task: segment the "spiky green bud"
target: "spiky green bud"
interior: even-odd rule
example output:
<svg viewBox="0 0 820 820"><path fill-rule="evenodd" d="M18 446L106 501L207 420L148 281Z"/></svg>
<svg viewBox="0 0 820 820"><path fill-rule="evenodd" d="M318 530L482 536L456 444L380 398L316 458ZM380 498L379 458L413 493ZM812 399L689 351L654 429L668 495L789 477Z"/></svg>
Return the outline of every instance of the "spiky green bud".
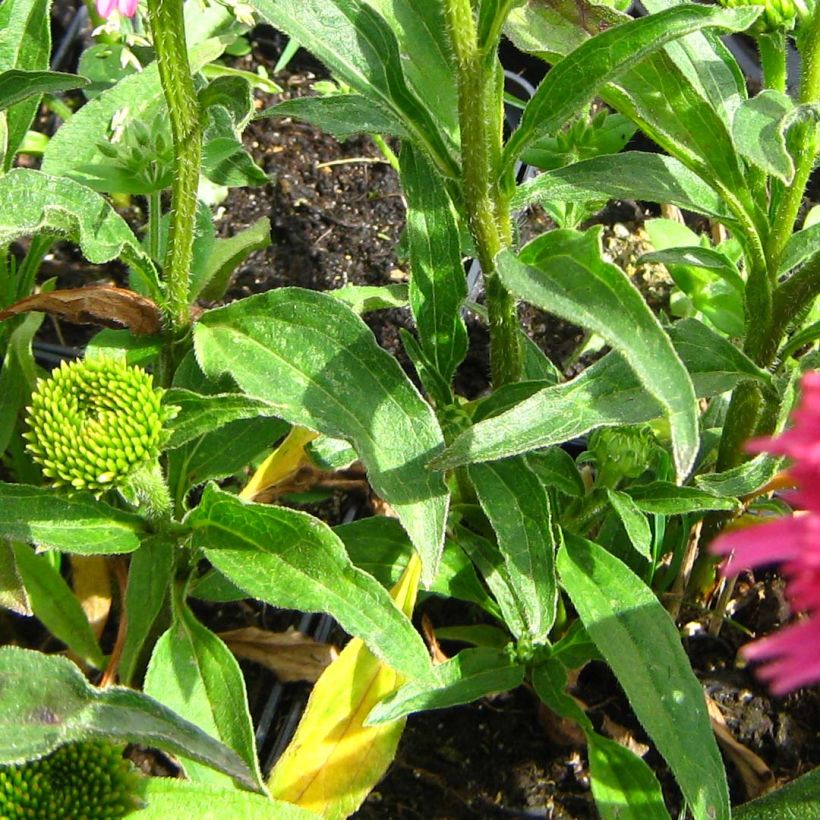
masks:
<svg viewBox="0 0 820 820"><path fill-rule="evenodd" d="M23 435L28 441L27 449L54 485L95 492L126 485L135 472L156 462L163 439L163 425L176 414L176 408L162 405L163 391L154 389L152 376L140 368L128 366L124 360L100 357L62 364L53 371L50 378L38 380L26 421L31 429Z"/></svg>
<svg viewBox="0 0 820 820"><path fill-rule="evenodd" d="M593 455L597 464L598 476L596 483L600 486L615 487L622 478L636 478L649 468L655 441L653 434L647 426L636 425L613 428L600 428L591 434L588 441L588 449Z"/></svg>
<svg viewBox="0 0 820 820"><path fill-rule="evenodd" d="M798 19L802 19L808 15L808 9L803 0L719 0L720 4L728 8L736 8L744 6L761 5L766 9L750 29L753 34L762 34L774 32L780 29L791 30Z"/></svg>
<svg viewBox="0 0 820 820"><path fill-rule="evenodd" d="M46 757L22 764L0 768L0 817L4 820L54 820L58 818L71 818L75 820L107 820L111 818L121 818L140 807L139 788L141 778L130 762L122 757L121 749L102 741L86 741L63 745Z"/></svg>

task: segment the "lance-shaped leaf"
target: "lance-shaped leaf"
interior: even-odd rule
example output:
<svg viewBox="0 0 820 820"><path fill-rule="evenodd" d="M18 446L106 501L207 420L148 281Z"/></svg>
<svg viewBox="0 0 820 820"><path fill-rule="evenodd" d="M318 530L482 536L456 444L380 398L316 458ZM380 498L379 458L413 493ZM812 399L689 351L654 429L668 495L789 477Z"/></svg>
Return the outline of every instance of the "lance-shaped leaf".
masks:
<svg viewBox="0 0 820 820"><path fill-rule="evenodd" d="M51 51L50 0L10 0L0 5L0 71L16 69L42 71L48 70ZM0 145L0 174L11 169L16 154L39 108L40 100L39 95L18 102L6 111L4 144Z"/></svg>
<svg viewBox="0 0 820 820"><path fill-rule="evenodd" d="M318 813L329 820L342 820L353 813L381 778L394 757L405 723L402 719L377 726L364 726L365 719L375 705L404 681L403 677L375 657L359 639L354 638L322 674L312 690L307 707L294 737L273 770L268 784L272 795ZM407 617L412 614L419 582L420 560L414 554L390 595Z"/></svg>
<svg viewBox="0 0 820 820"><path fill-rule="evenodd" d="M525 108L520 125L508 142L504 154L507 167L534 141L557 130L589 102L602 86L670 41L703 28L714 27L732 31L746 29L760 13L758 9L708 9L702 6L679 5L649 16L621 24L595 36L574 50L551 70Z"/></svg>
<svg viewBox="0 0 820 820"><path fill-rule="evenodd" d="M86 662L101 670L106 665L97 640L79 601L58 571L45 555L36 555L29 545L16 542L13 546L17 568L24 583L34 614L53 635Z"/></svg>
<svg viewBox="0 0 820 820"><path fill-rule="evenodd" d="M174 449L185 444L233 421L269 415L273 415L273 410L267 402L240 394L226 394L204 395L180 388L171 388L163 398L163 403L180 408L177 416L167 425L171 435L163 447L170 449Z"/></svg>
<svg viewBox="0 0 820 820"><path fill-rule="evenodd" d="M427 107L407 84L403 71L403 62L396 36L384 18L372 7L361 0L253 0L252 5L264 19L296 40L331 69L332 73L393 119L398 119L413 141L427 150L440 171L450 176L457 175L457 167L442 132Z"/></svg>
<svg viewBox="0 0 820 820"><path fill-rule="evenodd" d="M147 695L117 685L99 689L90 685L77 667L66 658L14 647L5 647L0 650L0 690L15 696L0 698L0 765L19 763L44 756L62 744L92 738L104 738L115 741L139 743L197 760L229 775L246 788L259 791L254 776L237 754Z"/></svg>
<svg viewBox="0 0 820 820"><path fill-rule="evenodd" d="M589 635L616 675L640 721L671 768L697 820L728 820L730 812L725 771L711 727L703 691L683 650L677 628L654 594L629 568L599 545L569 534L558 555L559 576Z"/></svg>
<svg viewBox="0 0 820 820"><path fill-rule="evenodd" d="M556 543L549 498L542 484L523 458L514 458L487 464L471 465L469 475L481 505L496 533L499 550L503 557L513 593L518 602L532 641L544 642L555 619L557 596L554 562Z"/></svg>
<svg viewBox="0 0 820 820"><path fill-rule="evenodd" d="M133 269L143 286L141 290L155 297L159 297L160 289L155 268L127 223L112 207L104 197L84 185L63 177L54 176L30 169L15 168L0 179L0 244L5 245L19 238L35 236L41 233L56 235L77 245L88 262L103 264L120 257Z"/></svg>
<svg viewBox="0 0 820 820"><path fill-rule="evenodd" d="M652 535L647 518L627 493L613 490L606 488L607 497L615 513L621 522L628 538L635 550L643 557L651 561L651 549Z"/></svg>
<svg viewBox="0 0 820 820"><path fill-rule="evenodd" d="M228 371L247 395L269 401L282 419L352 443L366 467L374 490L394 508L423 560L425 584L435 576L443 541L448 495L441 477L428 470L424 464L443 446L443 438L431 408L421 398L393 358L378 346L370 330L351 310L330 296L300 289L282 288L206 313L194 328L195 348L199 362L210 376Z"/></svg>
<svg viewBox="0 0 820 820"><path fill-rule="evenodd" d="M791 235L784 248L779 267L779 274L786 274L793 268L803 263L820 250L820 221Z"/></svg>
<svg viewBox="0 0 820 820"><path fill-rule="evenodd" d="M0 539L0 608L4 608L23 616L29 616L33 614L30 601L17 566L14 551L14 544L6 539Z"/></svg>
<svg viewBox="0 0 820 820"><path fill-rule="evenodd" d="M235 751L254 775L257 786L262 787L243 676L234 655L216 635L199 623L182 598L182 590L178 587L174 591L173 624L159 639L154 649L144 683L145 692ZM186 772L191 780L230 787L223 774L194 761L184 760Z"/></svg>
<svg viewBox="0 0 820 820"><path fill-rule="evenodd" d="M88 80L77 75L58 72L15 69L0 72L0 112L5 109L32 96L47 93L53 94L82 87L88 85Z"/></svg>
<svg viewBox="0 0 820 820"><path fill-rule="evenodd" d="M392 602L388 593L375 579L355 567L350 560L340 539L319 520L299 511L248 502L208 485L200 503L187 517L186 523L193 528L193 542L222 574L250 595L279 607L330 613L350 633L362 639L375 654L395 668L411 676L419 675L430 665L424 644L410 622Z"/></svg>
<svg viewBox="0 0 820 820"><path fill-rule="evenodd" d="M467 348L467 332L461 313L461 306L467 295L466 279L461 259L458 225L449 197L441 179L424 155L408 143L404 143L400 157L402 186L407 200L407 238L409 245L411 269L410 294L411 307L418 330L421 347L428 360L433 363L444 381L449 383L455 370L464 358Z"/></svg>
<svg viewBox="0 0 820 820"><path fill-rule="evenodd" d="M503 692L517 688L523 682L525 670L508 651L480 647L464 650L454 657L434 667L423 677L407 683L373 709L368 717L367 724L374 725L400 718L417 711L451 707L471 702L492 693Z"/></svg>
<svg viewBox="0 0 820 820"><path fill-rule="evenodd" d="M634 199L673 204L685 209L729 221L729 213L723 199L697 175L675 158L646 152L630 151L621 154L591 158L538 175L518 188L513 199L513 208L521 208L533 202L554 201L583 203L598 200L621 199Z"/></svg>
<svg viewBox="0 0 820 820"><path fill-rule="evenodd" d="M772 89L765 89L751 99L744 101L737 111L732 124L732 134L739 152L743 157L768 174L776 176L788 186L794 177L794 163L786 145L786 131L794 121L795 106L790 97L785 94Z"/></svg>
<svg viewBox="0 0 820 820"><path fill-rule="evenodd" d="M646 513L665 515L676 515L717 510L734 511L739 506L733 498L725 498L691 486L678 486L670 482L657 481L649 484L631 486L624 489L624 493L630 497L638 509Z"/></svg>
<svg viewBox="0 0 820 820"><path fill-rule="evenodd" d="M679 480L686 476L694 463L699 443L696 400L690 377L667 335L639 292L620 268L603 260L600 247L601 228L594 228L584 234L563 229L547 233L525 246L517 257L510 252L503 252L498 259L498 269L502 279L511 292L529 302L597 333L624 357L649 393L663 406L671 426L674 458Z"/></svg>
<svg viewBox="0 0 820 820"><path fill-rule="evenodd" d="M66 494L50 488L0 483L0 537L25 541L40 547L81 554L110 554L131 552L139 546L139 535L143 532L144 522L139 516L115 508L87 493Z"/></svg>
<svg viewBox="0 0 820 820"><path fill-rule="evenodd" d="M504 387L492 397L504 401L499 405L500 414L480 422L460 435L446 451L430 464L437 469L447 469L469 463L495 460L567 441L597 427L646 422L663 415L663 408L641 385L636 376L619 354L612 352L572 380L559 385L550 385L534 392L535 383ZM769 380L770 376L764 373L727 340L696 320L684 320L671 327L668 334L691 376L697 397L708 397L728 391L745 379ZM526 397L511 406L506 403L505 395L514 400L520 389Z"/></svg>
<svg viewBox="0 0 820 820"><path fill-rule="evenodd" d="M407 133L400 120L389 112L375 105L368 99L360 94L350 93L341 93L329 96L301 97L285 101L262 111L256 118L271 117L290 117L307 121L341 141L358 134L378 134L405 138Z"/></svg>

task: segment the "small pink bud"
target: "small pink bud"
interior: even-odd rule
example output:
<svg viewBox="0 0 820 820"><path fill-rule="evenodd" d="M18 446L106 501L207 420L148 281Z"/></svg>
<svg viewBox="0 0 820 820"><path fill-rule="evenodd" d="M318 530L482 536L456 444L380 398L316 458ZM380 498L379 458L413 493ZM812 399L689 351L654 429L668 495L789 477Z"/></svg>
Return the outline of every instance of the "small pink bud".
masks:
<svg viewBox="0 0 820 820"><path fill-rule="evenodd" d="M101 18L106 19L116 10L122 15L130 18L134 16L138 6L139 0L96 0L96 5L97 11Z"/></svg>

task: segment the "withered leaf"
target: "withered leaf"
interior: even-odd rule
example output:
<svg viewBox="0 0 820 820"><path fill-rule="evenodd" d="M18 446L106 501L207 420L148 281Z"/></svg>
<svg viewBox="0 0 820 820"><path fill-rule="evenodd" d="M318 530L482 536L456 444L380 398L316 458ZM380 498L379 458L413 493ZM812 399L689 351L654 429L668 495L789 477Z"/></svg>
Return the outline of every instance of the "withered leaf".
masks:
<svg viewBox="0 0 820 820"><path fill-rule="evenodd" d="M294 630L283 632L274 632L254 627L246 627L219 633L220 637L236 656L256 662L273 671L282 682L302 681L315 682L324 670L339 654L333 645L318 642L308 636Z"/></svg>
<svg viewBox="0 0 820 820"><path fill-rule="evenodd" d="M161 328L161 316L159 308L153 301L131 290L107 285L94 285L85 287L57 290L47 293L40 293L23 299L0 312L0 321L25 312L34 311L46 313L75 324L88 324L117 329L128 328L134 335L149 335L158 333Z"/></svg>

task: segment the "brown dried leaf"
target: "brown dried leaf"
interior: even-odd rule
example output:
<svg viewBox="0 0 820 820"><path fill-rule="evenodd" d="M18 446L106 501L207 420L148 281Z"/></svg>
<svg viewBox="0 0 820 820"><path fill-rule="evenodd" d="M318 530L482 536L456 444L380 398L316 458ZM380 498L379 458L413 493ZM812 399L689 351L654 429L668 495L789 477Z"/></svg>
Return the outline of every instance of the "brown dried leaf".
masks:
<svg viewBox="0 0 820 820"><path fill-rule="evenodd" d="M432 622L425 612L422 616L421 626L424 638L429 648L432 658L434 664L440 664L450 659L449 656L442 650L434 630Z"/></svg>
<svg viewBox="0 0 820 820"><path fill-rule="evenodd" d="M99 640L104 630L112 605L112 593L107 555L70 555L73 588L95 636Z"/></svg>
<svg viewBox="0 0 820 820"><path fill-rule="evenodd" d="M636 739L630 730L613 720L608 715L604 715L602 726L602 731L611 738L634 753L637 757L644 757L648 752L650 747Z"/></svg>
<svg viewBox="0 0 820 820"><path fill-rule="evenodd" d="M236 656L256 662L273 671L282 682L300 681L315 682L323 671L337 656L338 652L332 645L319 642L295 630L284 632L274 632L254 627L246 627L218 634Z"/></svg>
<svg viewBox="0 0 820 820"><path fill-rule="evenodd" d="M128 328L134 335L152 335L161 331L161 315L158 307L153 301L130 290L107 285L95 285L86 287L58 290L47 293L39 293L21 300L0 312L0 321L25 312L34 311L43 312L75 324L88 324L117 329Z"/></svg>

